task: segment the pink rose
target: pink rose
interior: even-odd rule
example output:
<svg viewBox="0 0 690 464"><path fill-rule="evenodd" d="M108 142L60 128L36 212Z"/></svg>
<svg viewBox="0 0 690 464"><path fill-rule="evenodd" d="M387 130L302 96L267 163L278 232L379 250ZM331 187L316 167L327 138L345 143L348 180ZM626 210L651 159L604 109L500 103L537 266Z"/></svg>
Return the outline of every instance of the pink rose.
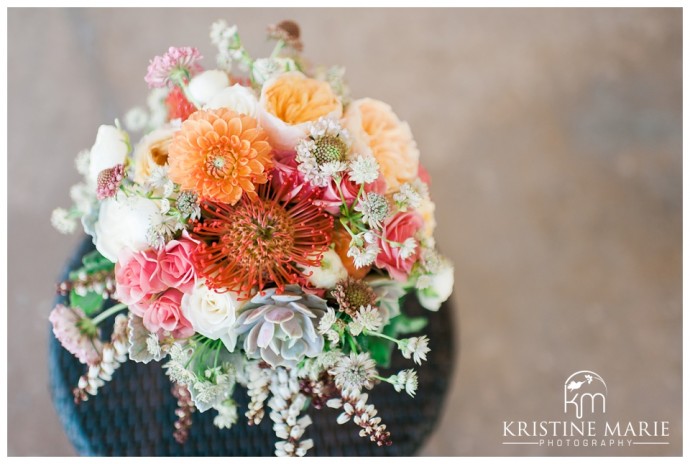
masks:
<svg viewBox="0 0 690 464"><path fill-rule="evenodd" d="M324 210L333 215L338 216L340 215L340 205L342 205L342 200L335 181L332 179L328 186L323 188L319 188L319 193L316 198L315 204L324 208ZM347 206L350 207L357 196L360 187L349 179L349 175L345 174L340 183L340 187Z"/></svg>
<svg viewBox="0 0 690 464"><path fill-rule="evenodd" d="M406 281L414 263L418 260L420 253L420 248L418 244L410 255L405 258L401 258L400 249L383 240L379 240L380 251L375 262L376 266L388 270L392 278L399 281ZM388 240L399 243L403 243L407 238L414 238L424 225L423 220L420 215L414 212L407 212L403 213L399 213L385 221L382 231L382 236Z"/></svg>
<svg viewBox="0 0 690 464"><path fill-rule="evenodd" d="M312 186L304 180L304 176L297 168L296 155L294 151L282 150L277 150L273 152L274 160L274 165L272 181L272 185L275 190L280 193L280 197L282 201L289 201L299 196L311 194L316 188Z"/></svg>
<svg viewBox="0 0 690 464"><path fill-rule="evenodd" d="M168 287L175 288L185 293L189 293L194 285L196 277L193 266L191 261L191 257L198 245L197 241L192 239L185 230L179 240L172 240L159 250L157 259L160 267L160 280Z"/></svg>
<svg viewBox="0 0 690 464"><path fill-rule="evenodd" d="M160 292L166 289L167 285L161 281L160 268L156 251L152 250L148 250L137 252L126 249L120 255L115 267L116 289L116 295L117 299L126 304L131 306L141 302L152 295ZM138 313L135 307L135 313Z"/></svg>
<svg viewBox="0 0 690 464"><path fill-rule="evenodd" d="M183 315L181 308L181 302L183 293L177 289L171 288L161 295L155 300L145 309L143 317L143 323L146 329L155 334L161 330L171 332L175 338L185 338L195 334L191 324Z"/></svg>

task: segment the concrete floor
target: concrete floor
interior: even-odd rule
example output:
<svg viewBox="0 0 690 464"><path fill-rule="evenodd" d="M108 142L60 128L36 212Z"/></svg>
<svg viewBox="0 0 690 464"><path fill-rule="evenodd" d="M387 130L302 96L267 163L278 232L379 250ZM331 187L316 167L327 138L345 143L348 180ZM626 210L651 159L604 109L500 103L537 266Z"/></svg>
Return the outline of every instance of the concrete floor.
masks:
<svg viewBox="0 0 690 464"><path fill-rule="evenodd" d="M262 32L267 24L290 17L302 24L306 55L317 63L345 65L353 96L371 96L389 102L411 126L433 181L432 193L437 203L438 244L456 264L455 306L461 353L444 415L421 455L679 455L682 451L682 259L682 103L682 13L680 9L520 10L211 10L10 9L8 16L9 143L8 450L10 455L73 455L49 400L46 358L47 323L54 281L79 238L60 235L50 228L50 210L69 203L68 188L79 178L73 167L74 154L93 143L98 125L122 116L128 108L144 101L147 90L143 80L149 58L173 45L196 45L213 62L207 27L218 17L238 24L248 49L258 55L269 51ZM571 373L585 369L599 373L608 385L607 421L669 420L669 445L600 448L503 445L503 421L563 419L562 384Z"/></svg>

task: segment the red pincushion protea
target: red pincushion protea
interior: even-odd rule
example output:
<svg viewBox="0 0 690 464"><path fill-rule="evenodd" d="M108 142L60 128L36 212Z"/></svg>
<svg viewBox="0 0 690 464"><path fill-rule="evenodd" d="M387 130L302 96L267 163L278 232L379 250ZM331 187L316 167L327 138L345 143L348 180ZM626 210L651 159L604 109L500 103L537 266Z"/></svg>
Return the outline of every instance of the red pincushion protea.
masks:
<svg viewBox="0 0 690 464"><path fill-rule="evenodd" d="M168 111L168 120L180 119L184 122L193 113L197 110L194 104L188 101L179 87L176 86L171 89L165 101Z"/></svg>
<svg viewBox="0 0 690 464"><path fill-rule="evenodd" d="M260 292L270 283L275 283L281 293L285 285L292 284L308 285L307 280L300 267L318 266L324 253L330 245L333 226L333 217L324 212L321 207L315 205L313 195L304 196L291 202L280 200L285 197L284 190L293 188L289 181L277 190L269 183L258 186L255 196L243 195L235 205L205 201L201 203L202 217L194 226L192 237L200 241L200 245L192 259L197 275L206 279L206 285L217 290L231 290L240 294L242 298L248 298L256 286Z"/></svg>

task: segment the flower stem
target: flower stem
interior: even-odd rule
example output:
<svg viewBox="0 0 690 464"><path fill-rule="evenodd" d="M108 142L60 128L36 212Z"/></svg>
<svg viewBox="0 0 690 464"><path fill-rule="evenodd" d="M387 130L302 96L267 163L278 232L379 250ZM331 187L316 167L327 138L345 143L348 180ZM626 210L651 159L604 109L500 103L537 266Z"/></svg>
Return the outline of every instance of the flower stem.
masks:
<svg viewBox="0 0 690 464"><path fill-rule="evenodd" d="M276 58L285 46L285 41L281 39L279 40L278 40L272 52L271 53L270 58Z"/></svg>
<svg viewBox="0 0 690 464"><path fill-rule="evenodd" d="M101 313L93 319L92 318L92 323L96 326L101 322L110 316L128 307L125 303L119 303L109 308Z"/></svg>
<svg viewBox="0 0 690 464"><path fill-rule="evenodd" d="M358 352L354 338L350 336L348 339L350 346L352 352L356 353Z"/></svg>
<svg viewBox="0 0 690 464"><path fill-rule="evenodd" d="M399 345L400 341L394 338L389 336L382 333L369 331L365 331L366 336L367 335L375 336L377 337L386 339L395 343Z"/></svg>

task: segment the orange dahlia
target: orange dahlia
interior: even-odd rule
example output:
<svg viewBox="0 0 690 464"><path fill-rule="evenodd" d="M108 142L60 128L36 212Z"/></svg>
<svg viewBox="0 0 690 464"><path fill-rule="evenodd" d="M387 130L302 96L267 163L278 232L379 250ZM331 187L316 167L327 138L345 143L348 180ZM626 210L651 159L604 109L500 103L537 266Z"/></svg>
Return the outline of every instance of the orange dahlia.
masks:
<svg viewBox="0 0 690 464"><path fill-rule="evenodd" d="M244 192L255 198L256 185L268 182L266 172L272 165L271 154L272 150L264 130L257 126L257 122L254 118L234 112L228 109L222 108L213 110L201 110L194 113L183 123L181 129L175 134L169 148L168 162L170 179L180 185L182 190L191 190L198 194L200 198L234 205L238 202Z"/></svg>

